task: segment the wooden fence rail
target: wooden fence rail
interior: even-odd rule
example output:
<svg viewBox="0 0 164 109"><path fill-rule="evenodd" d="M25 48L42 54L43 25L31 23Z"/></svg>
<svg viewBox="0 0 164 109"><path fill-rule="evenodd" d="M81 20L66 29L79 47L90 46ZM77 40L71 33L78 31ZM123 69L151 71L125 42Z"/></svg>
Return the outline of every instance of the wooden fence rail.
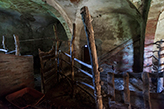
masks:
<svg viewBox="0 0 164 109"><path fill-rule="evenodd" d="M118 78L122 77L121 78L123 77L124 86L123 97L124 103L127 104L129 109L131 109L130 97L129 82L130 74L134 74L133 73L129 73L125 72L121 74L116 74L109 72L108 73L107 78L108 88L107 86L108 90L108 92L109 108L113 102L114 100L115 102L115 90L114 79L120 77ZM140 75L139 78L140 76L143 82L143 89L142 91L144 103L144 109L151 109L150 97L149 84L150 83L149 80L150 76L148 76L152 73L143 72L136 75Z"/></svg>

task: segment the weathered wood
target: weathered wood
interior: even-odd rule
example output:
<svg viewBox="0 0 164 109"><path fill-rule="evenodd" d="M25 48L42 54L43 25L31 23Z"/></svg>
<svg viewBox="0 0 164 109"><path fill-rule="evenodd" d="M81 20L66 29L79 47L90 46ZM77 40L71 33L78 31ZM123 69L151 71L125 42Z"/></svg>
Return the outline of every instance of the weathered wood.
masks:
<svg viewBox="0 0 164 109"><path fill-rule="evenodd" d="M78 81L76 85L80 88L85 92L91 96L93 98L95 97L88 91L84 88L78 84Z"/></svg>
<svg viewBox="0 0 164 109"><path fill-rule="evenodd" d="M144 105L144 109L151 109L150 95L149 88L149 73L144 72L142 73L143 87L143 93Z"/></svg>
<svg viewBox="0 0 164 109"><path fill-rule="evenodd" d="M2 36L2 43L3 49L6 49L5 42L5 36Z"/></svg>
<svg viewBox="0 0 164 109"><path fill-rule="evenodd" d="M91 22L91 17L89 13L88 7L84 6L85 7L81 8L81 12L82 18L84 25L85 30L87 39L88 47L90 55L90 57L92 68L93 81L94 89L95 101L98 109L103 109L102 97L101 92L100 77L100 72L98 70L98 61L96 49L95 43L94 34L93 28Z"/></svg>
<svg viewBox="0 0 164 109"><path fill-rule="evenodd" d="M94 91L94 87L93 86L89 84L84 82L81 82L75 81L86 86L89 88L93 89Z"/></svg>
<svg viewBox="0 0 164 109"><path fill-rule="evenodd" d="M41 81L42 79L41 84L41 89L42 93L46 93L56 82L56 79L53 78L57 77L55 71L56 73L55 61L57 61L53 59L56 59L56 55L54 55L55 53L55 49L53 46L52 50L51 50L48 52L44 52L39 49L38 52L39 50L39 54L41 69L40 68L41 76ZM47 60L44 59L46 58ZM48 58L50 59L47 59Z"/></svg>
<svg viewBox="0 0 164 109"><path fill-rule="evenodd" d="M59 44L57 32L57 28L55 24L53 27L55 35L55 40L57 40L56 43L54 41L55 45L55 58L56 56L55 61L55 70L56 68L55 72L57 75L57 82L59 82L59 78L58 67L58 62L57 57L58 53L58 49L59 45L58 47Z"/></svg>
<svg viewBox="0 0 164 109"><path fill-rule="evenodd" d="M107 77L107 83L108 95L108 99L109 107L111 107L111 101L115 101L115 91L114 78L114 73L108 72Z"/></svg>
<svg viewBox="0 0 164 109"><path fill-rule="evenodd" d="M93 78L93 76L87 72L79 68L74 65L74 67L83 73L92 78ZM60 60L65 62L70 65L71 65L71 63L61 58L59 58Z"/></svg>
<svg viewBox="0 0 164 109"><path fill-rule="evenodd" d="M123 74L124 88L124 102L125 104L129 104L129 107L127 108L131 109L130 96L129 83L129 74L125 72Z"/></svg>
<svg viewBox="0 0 164 109"><path fill-rule="evenodd" d="M74 57L74 61L79 63L80 64L81 64L86 67L92 69L92 66L82 61L75 58ZM72 57L70 55L62 51L63 54L68 57Z"/></svg>
<svg viewBox="0 0 164 109"><path fill-rule="evenodd" d="M75 36L76 31L75 27L76 29L75 24L74 22L73 24L73 33L72 38L70 42L70 52L71 58L70 56L71 68L72 84L72 93L71 94L73 98L74 94L74 50L75 52L74 47L75 49L74 45L75 47L74 40L75 42L75 38L76 34Z"/></svg>
<svg viewBox="0 0 164 109"><path fill-rule="evenodd" d="M44 71L43 73L44 66L43 63L42 65L43 61L40 54L42 51L39 49L38 49L40 61L41 69L40 67L41 80L41 92L44 93L45 93L45 88L44 81L43 77L45 77L43 75Z"/></svg>
<svg viewBox="0 0 164 109"><path fill-rule="evenodd" d="M63 67L62 60L59 60L63 58L62 57L61 50L59 50L59 58L58 56L59 64L59 71L61 74L60 68L62 68Z"/></svg>
<svg viewBox="0 0 164 109"><path fill-rule="evenodd" d="M129 72L128 75L129 73L129 78L136 78L141 79L141 74L143 73L135 73ZM161 73L156 74L158 73L149 73L149 76L154 78L163 77L163 72L159 72ZM114 74L115 78L123 78L123 75L121 74Z"/></svg>
<svg viewBox="0 0 164 109"><path fill-rule="evenodd" d="M20 54L20 50L19 37L17 35L13 35L15 43L15 51L16 49L15 55L19 56Z"/></svg>
<svg viewBox="0 0 164 109"><path fill-rule="evenodd" d="M0 53L0 99L2 96L6 96L6 94L13 93L13 92L25 87L29 87L34 88L34 80L33 63L33 56L17 56L12 54L8 54Z"/></svg>

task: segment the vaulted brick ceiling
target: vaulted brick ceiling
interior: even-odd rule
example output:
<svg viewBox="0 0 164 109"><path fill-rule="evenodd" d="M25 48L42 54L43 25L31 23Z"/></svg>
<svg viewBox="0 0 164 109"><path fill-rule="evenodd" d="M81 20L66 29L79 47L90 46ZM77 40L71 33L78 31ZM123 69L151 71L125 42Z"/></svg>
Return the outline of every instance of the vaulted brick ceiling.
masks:
<svg viewBox="0 0 164 109"><path fill-rule="evenodd" d="M89 8L90 13L93 19L93 23L95 34L96 40L98 45L102 43L101 47L109 50L128 40L129 38L133 37L137 37L140 32L139 28L140 28L142 21L140 14L137 10L141 5L141 0L97 0L99 1L91 0L23 0L25 1L19 0L1 0L0 3L0 9L3 10L9 11L14 10L14 11L20 13L18 14L31 13L39 13L40 15L45 13L49 13L51 16L56 18L60 21L64 28L66 32L68 38L71 39L72 29L72 23L76 23L77 25L77 36L80 38L77 38L75 42L77 43L77 48L80 48L79 41L84 39L81 37L84 35L83 26L80 13L80 9L84 6L88 6ZM164 9L164 1L162 0L152 0L148 20L148 24L146 33L146 37L150 36L154 37L156 29L157 22L160 14ZM107 51L103 51L101 52L105 52ZM134 5L131 4L133 3Z"/></svg>

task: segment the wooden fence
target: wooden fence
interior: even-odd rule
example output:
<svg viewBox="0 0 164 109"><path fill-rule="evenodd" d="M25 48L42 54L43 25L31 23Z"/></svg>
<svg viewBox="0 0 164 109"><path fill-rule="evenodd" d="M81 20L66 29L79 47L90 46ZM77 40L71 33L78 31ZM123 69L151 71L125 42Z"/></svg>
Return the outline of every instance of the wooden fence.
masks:
<svg viewBox="0 0 164 109"><path fill-rule="evenodd" d="M5 53L6 54L10 54L15 52L15 55L19 56L20 54L20 46L19 37L17 35L13 34L13 36L15 44L15 50L9 51L8 50L6 47L5 38L5 36L2 36L2 47L4 48L0 49L0 51Z"/></svg>

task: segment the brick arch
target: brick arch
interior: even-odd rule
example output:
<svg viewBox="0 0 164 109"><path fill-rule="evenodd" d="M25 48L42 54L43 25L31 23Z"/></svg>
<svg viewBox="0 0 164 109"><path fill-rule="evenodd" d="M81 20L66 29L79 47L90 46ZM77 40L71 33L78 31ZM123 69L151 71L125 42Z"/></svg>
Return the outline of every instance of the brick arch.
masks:
<svg viewBox="0 0 164 109"><path fill-rule="evenodd" d="M162 12L161 12L158 19L156 28L154 41L156 42L157 41L161 39L164 39L164 33L163 29L164 23L164 11Z"/></svg>
<svg viewBox="0 0 164 109"><path fill-rule="evenodd" d="M69 40L71 40L72 34L72 30L73 26L72 28L72 22L69 18L68 16L62 8L56 1L52 0L47 0L46 3L46 4L39 3L39 5L40 5L44 8L54 17L58 19L64 28L66 33ZM38 4L38 3L34 1L34 2Z"/></svg>

